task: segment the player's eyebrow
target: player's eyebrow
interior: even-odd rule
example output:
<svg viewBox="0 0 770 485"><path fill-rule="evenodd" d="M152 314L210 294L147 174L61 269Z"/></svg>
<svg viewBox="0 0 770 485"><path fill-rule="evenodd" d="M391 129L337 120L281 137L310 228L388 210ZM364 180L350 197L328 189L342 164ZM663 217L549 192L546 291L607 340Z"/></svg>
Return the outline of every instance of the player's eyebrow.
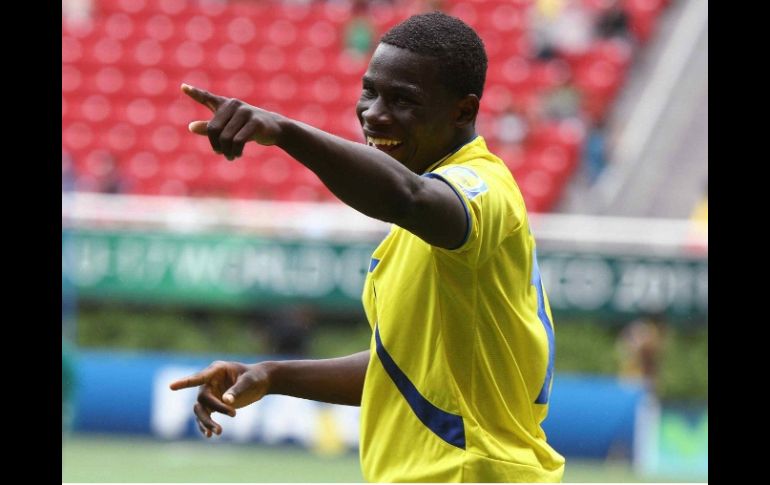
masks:
<svg viewBox="0 0 770 485"><path fill-rule="evenodd" d="M423 90L414 84L402 82L394 80L389 80L387 83L387 88L397 92L413 96L419 98L423 98L424 96ZM365 75L362 78L362 82L364 86L373 86L376 84L374 80Z"/></svg>

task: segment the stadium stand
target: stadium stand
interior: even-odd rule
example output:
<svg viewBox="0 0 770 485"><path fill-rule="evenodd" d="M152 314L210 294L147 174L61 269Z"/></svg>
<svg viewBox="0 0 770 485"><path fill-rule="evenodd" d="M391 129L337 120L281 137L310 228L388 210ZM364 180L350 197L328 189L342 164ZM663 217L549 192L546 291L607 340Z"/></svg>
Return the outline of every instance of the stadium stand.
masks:
<svg viewBox="0 0 770 485"><path fill-rule="evenodd" d="M351 140L363 141L354 111L367 61L345 50L343 30L354 14L351 2L311 2L176 0L104 0L94 3L89 17L75 22L62 18L62 151L72 158L77 191L121 191L129 194L203 196L332 202L336 198L305 168L278 149L249 145L239 163L229 163L210 151L207 140L187 135L187 122L207 115L202 109L182 97L178 85L185 82L277 111ZM578 164L587 129L606 114L621 87L636 52L654 32L656 20L669 0L566 0L558 3L539 0L448 0L440 3L442 9L472 25L486 43L490 64L478 129L512 170L532 212L551 211ZM567 21L567 9L576 9L589 20L590 41L585 48L559 49L558 44L538 46L536 41L550 22ZM399 1L371 4L366 13L376 38L402 19L436 2ZM626 35L599 35L593 26L614 8L627 25ZM518 142L500 135L501 118L514 112L523 118L526 129ZM558 98L558 111L545 110L545 99L560 90L577 92L577 104L571 107L569 95Z"/></svg>

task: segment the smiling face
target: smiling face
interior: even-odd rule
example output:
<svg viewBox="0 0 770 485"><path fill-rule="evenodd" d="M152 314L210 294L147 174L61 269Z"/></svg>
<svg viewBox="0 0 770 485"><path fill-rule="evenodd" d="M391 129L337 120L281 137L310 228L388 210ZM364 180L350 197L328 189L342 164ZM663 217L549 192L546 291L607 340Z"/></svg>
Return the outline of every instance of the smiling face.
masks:
<svg viewBox="0 0 770 485"><path fill-rule="evenodd" d="M439 67L436 59L414 53L382 42L376 50L363 77L363 90L356 109L367 143L388 154L416 173L421 174L428 167L468 140L468 123L458 123L461 116L460 99L439 82Z"/></svg>

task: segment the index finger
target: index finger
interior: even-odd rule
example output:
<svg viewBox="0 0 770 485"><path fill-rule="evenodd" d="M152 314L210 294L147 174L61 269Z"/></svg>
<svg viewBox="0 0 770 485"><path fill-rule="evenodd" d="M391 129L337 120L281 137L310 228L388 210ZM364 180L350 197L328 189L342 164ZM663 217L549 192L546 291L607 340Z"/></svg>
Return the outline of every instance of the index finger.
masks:
<svg viewBox="0 0 770 485"><path fill-rule="evenodd" d="M182 91L193 99L209 108L213 112L215 112L224 101L226 99L202 89L197 88L183 83L181 86Z"/></svg>
<svg viewBox="0 0 770 485"><path fill-rule="evenodd" d="M171 390L179 390L181 389L199 386L205 383L207 379L206 373L202 371L193 375L172 382L169 386Z"/></svg>

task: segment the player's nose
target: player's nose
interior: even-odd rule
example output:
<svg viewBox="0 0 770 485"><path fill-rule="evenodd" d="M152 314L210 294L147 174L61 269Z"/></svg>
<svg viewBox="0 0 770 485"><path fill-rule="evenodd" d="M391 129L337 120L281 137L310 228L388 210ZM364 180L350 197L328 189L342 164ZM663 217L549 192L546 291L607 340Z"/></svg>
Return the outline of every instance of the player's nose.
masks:
<svg viewBox="0 0 770 485"><path fill-rule="evenodd" d="M392 122L392 117L385 104L382 100L382 98L377 98L362 108L361 118L365 125L375 126L389 124Z"/></svg>

